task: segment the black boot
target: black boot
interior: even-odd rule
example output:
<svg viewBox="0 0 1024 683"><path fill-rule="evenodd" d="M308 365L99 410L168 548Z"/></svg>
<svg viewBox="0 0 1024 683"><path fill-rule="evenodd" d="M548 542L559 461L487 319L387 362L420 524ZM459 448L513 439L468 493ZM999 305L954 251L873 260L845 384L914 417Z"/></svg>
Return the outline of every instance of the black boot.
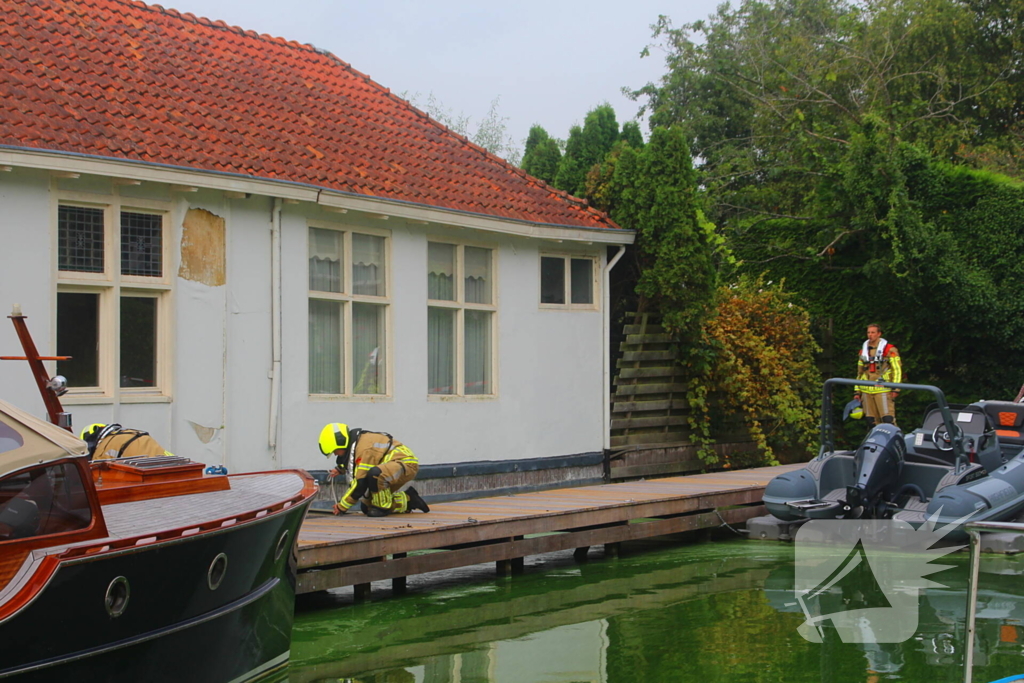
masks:
<svg viewBox="0 0 1024 683"><path fill-rule="evenodd" d="M384 517L390 514L390 511L386 509L370 505L363 503L363 509L364 513L369 517Z"/></svg>
<svg viewBox="0 0 1024 683"><path fill-rule="evenodd" d="M415 510L419 510L425 513L429 512L429 507L426 502L418 493L415 488L409 487L406 491L408 498L408 508L410 511Z"/></svg>

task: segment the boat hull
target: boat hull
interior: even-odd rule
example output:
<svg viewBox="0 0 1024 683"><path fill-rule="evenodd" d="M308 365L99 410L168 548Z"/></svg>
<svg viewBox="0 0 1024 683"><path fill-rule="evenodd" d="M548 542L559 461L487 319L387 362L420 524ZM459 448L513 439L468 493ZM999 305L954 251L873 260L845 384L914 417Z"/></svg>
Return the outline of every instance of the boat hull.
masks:
<svg viewBox="0 0 1024 683"><path fill-rule="evenodd" d="M77 680L218 681L247 680L287 663L294 609L296 563L293 544L309 500L287 509L249 522L163 543L153 543L115 552L107 552L62 563L30 603L0 624L0 677L39 681L67 681L71 675ZM120 616L110 616L105 600L108 588L120 576L128 582L128 599ZM221 554L227 560L221 579L217 568L210 569Z"/></svg>

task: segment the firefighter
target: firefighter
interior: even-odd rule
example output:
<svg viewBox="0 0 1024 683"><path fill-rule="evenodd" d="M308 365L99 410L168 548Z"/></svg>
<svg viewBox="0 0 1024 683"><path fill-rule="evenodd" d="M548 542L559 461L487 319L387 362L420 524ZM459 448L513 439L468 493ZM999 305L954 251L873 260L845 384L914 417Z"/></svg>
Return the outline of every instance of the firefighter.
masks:
<svg viewBox="0 0 1024 683"><path fill-rule="evenodd" d="M897 348L881 336L882 332L880 325L873 323L867 326L866 332L867 338L863 344L858 358L857 379L866 381L899 383L903 381L901 360ZM899 390L875 385L861 385L856 387L855 400L861 400L870 427L880 422L895 424L895 400L899 394Z"/></svg>
<svg viewBox="0 0 1024 683"><path fill-rule="evenodd" d="M173 455L164 449L149 433L141 430L123 428L119 423L107 424L97 423L91 425L82 431L80 438L88 444L90 460L96 460L126 458L150 456L168 456Z"/></svg>
<svg viewBox="0 0 1024 683"><path fill-rule="evenodd" d="M429 507L414 487L400 490L414 479L418 471L418 462L412 451L389 434L352 428L342 423L332 423L324 426L319 439L319 447L324 456L336 455L336 466L329 473L329 479L339 476L346 476L349 484L346 492L334 506L334 514L345 514L358 501L362 501L362 511L370 517L382 517L392 513L405 513L417 510L429 513Z"/></svg>

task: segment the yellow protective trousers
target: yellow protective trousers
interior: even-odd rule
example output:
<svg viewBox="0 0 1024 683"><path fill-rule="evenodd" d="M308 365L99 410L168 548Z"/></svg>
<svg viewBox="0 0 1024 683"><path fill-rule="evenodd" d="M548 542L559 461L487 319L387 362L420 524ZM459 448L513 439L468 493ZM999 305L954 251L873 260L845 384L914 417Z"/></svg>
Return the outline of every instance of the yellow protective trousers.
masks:
<svg viewBox="0 0 1024 683"><path fill-rule="evenodd" d="M418 461L412 451L404 445L399 445L390 450L378 465L362 461L356 468L354 480L338 504L341 509L346 511L356 504L358 498L365 503L392 513L409 513L408 496L401 488L414 479L418 471ZM376 492L372 491L369 485L370 472L375 467L381 471L375 477Z"/></svg>

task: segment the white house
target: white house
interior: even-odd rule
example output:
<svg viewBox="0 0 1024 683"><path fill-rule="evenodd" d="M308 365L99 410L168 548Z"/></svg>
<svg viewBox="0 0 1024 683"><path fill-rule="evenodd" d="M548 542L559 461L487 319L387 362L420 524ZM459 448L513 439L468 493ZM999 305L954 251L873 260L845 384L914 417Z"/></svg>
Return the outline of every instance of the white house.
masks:
<svg viewBox="0 0 1024 683"><path fill-rule="evenodd" d="M20 303L41 353L74 357L51 370L66 375L73 389L62 399L79 429L97 421L147 429L172 452L241 472L289 466L327 468L316 446L319 429L331 420L393 433L427 464L552 457L602 452L608 435L608 268L634 236L577 199L551 188L455 134L327 52L169 10L121 0L0 0L0 55L0 311ZM2 397L38 414L44 413L25 363L0 362ZM21 353L12 325L0 326L0 355Z"/></svg>

